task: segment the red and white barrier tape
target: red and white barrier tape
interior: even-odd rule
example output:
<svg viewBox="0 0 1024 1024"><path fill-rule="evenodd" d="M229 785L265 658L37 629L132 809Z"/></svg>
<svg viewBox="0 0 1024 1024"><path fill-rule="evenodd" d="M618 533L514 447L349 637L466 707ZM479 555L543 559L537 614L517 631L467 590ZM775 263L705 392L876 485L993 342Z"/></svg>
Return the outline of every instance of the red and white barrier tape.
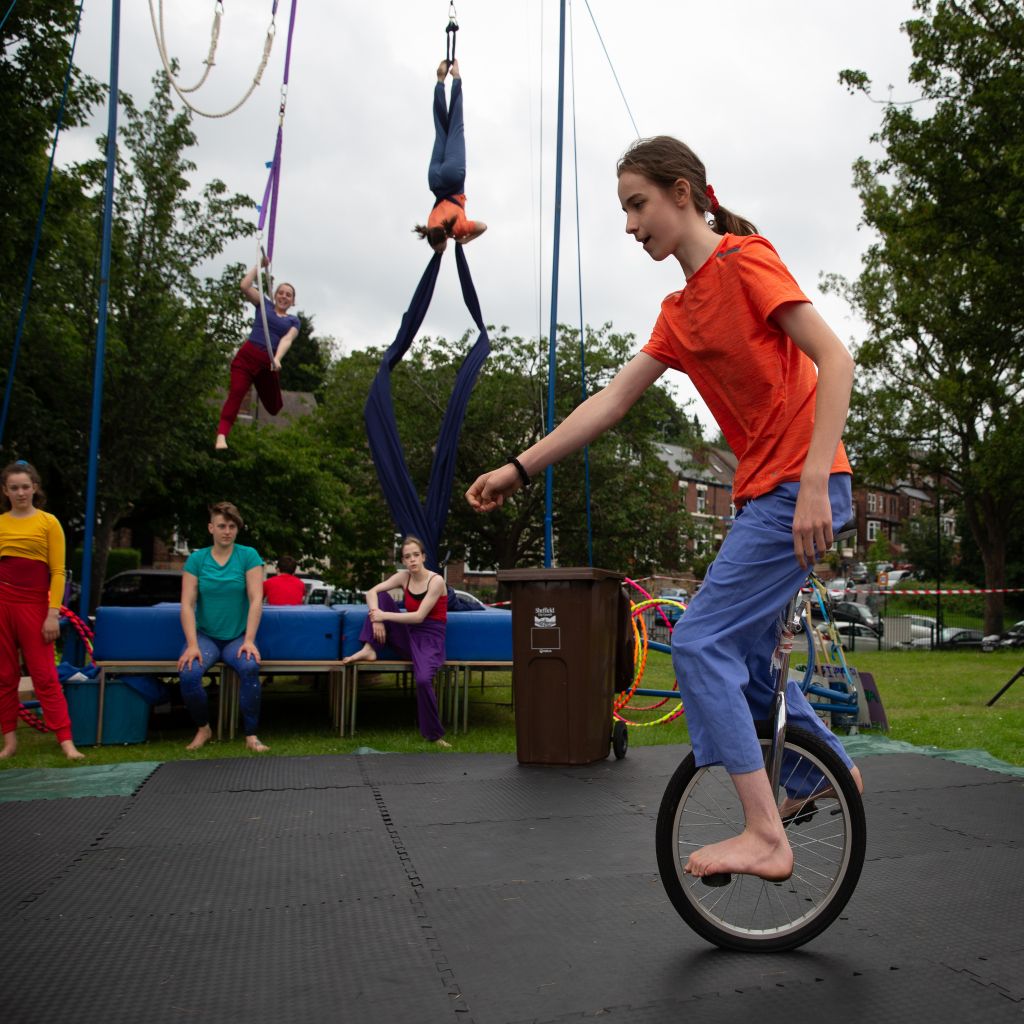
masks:
<svg viewBox="0 0 1024 1024"><path fill-rule="evenodd" d="M1024 592L1024 588L950 589L901 589L877 588L861 592L876 594L901 596L906 595L968 595L991 594L1008 594Z"/></svg>

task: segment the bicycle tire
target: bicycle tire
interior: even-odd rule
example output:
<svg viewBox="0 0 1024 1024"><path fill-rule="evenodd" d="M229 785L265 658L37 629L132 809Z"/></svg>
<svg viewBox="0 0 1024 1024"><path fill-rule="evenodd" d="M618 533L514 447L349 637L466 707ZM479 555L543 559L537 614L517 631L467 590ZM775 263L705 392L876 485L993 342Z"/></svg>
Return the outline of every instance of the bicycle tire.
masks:
<svg viewBox="0 0 1024 1024"><path fill-rule="evenodd" d="M659 811L656 832L656 852L662 882L673 905L691 928L708 941L723 948L741 951L774 952L793 949L815 938L839 916L855 889L863 865L866 843L866 824L862 800L852 776L836 753L817 737L791 726L786 733L787 773L782 782L797 790L810 771L818 771L835 794L794 812L786 825L795 860L793 875L786 882L769 882L751 875L734 875L723 887L712 887L682 871L690 851L740 833L744 818L732 782L722 766L697 767L692 753L680 764L666 788ZM766 725L758 730L763 750L769 745Z"/></svg>

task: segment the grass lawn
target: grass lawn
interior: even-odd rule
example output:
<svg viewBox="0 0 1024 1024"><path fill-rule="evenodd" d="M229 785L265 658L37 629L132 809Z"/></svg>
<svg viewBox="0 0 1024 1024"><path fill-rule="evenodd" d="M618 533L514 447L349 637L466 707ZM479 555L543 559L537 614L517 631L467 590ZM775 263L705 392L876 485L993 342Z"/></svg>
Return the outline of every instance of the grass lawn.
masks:
<svg viewBox="0 0 1024 1024"><path fill-rule="evenodd" d="M984 705L1021 666L1021 651L955 652L913 651L854 652L849 663L875 676L894 739L951 749L979 748L1008 763L1024 766L1024 679L1019 680L991 709ZM341 739L331 730L324 694L311 688L308 676L291 681L276 679L266 687L259 736L272 747L271 755L299 756L350 753L364 747L391 752L420 752L437 749L422 739L415 726L415 701L411 692L395 688L392 676L381 676L381 683L361 685L356 736ZM183 749L195 732L182 708L169 715L153 715L146 744L85 748L88 764L250 756L241 740L212 742L194 754ZM514 752L516 747L510 673L489 673L483 690L477 680L470 690L469 733L449 737L456 752ZM14 759L0 762L0 769L68 766L53 738L19 724L19 753ZM689 742L684 715L669 723L649 726L630 725L630 746ZM639 706L657 704L656 698L635 698L623 714L638 723L662 717L679 706L674 700L647 711ZM651 655L643 684L668 690L673 684L668 657Z"/></svg>

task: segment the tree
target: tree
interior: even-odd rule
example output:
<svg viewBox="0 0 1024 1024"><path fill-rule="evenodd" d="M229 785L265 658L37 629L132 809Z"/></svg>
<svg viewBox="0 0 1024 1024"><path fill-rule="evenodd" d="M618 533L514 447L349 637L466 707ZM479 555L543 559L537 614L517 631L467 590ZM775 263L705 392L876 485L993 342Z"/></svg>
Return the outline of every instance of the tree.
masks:
<svg viewBox="0 0 1024 1024"><path fill-rule="evenodd" d="M869 547L866 555L869 575L872 580L877 579L877 568L880 562L890 562L892 554L892 546L887 536L880 532Z"/></svg>
<svg viewBox="0 0 1024 1024"><path fill-rule="evenodd" d="M16 323L66 71L78 7L74 0L23 0L6 13L0 41L0 131L7 143L0 175L0 217L5 228L0 235L0 295L7 323ZM75 68L63 118L64 129L84 125L104 90L92 79Z"/></svg>
<svg viewBox="0 0 1024 1024"><path fill-rule="evenodd" d="M319 400L322 396L330 360L329 341L316 338L314 334L314 317L299 310L300 330L282 363L280 384L283 390L312 392Z"/></svg>
<svg viewBox="0 0 1024 1024"><path fill-rule="evenodd" d="M0 216L4 225L0 238L0 307L7 329L0 350L0 386L5 388L62 92L78 6L71 0L25 0L6 11L0 42L0 126L8 143L0 170ZM76 365L69 341L82 326L74 301L67 302L68 289L89 279L95 247L88 205L78 177L55 166L26 323L12 389L11 417L5 431L3 460L18 456L35 462L44 473L53 511L62 512L62 486L46 469L55 462L70 465L82 425L78 422L70 429L64 416L68 403L62 399L55 405L41 400L33 379L32 364L59 373ZM63 117L64 129L83 125L104 91L94 80L74 69ZM47 281L62 273L65 296L55 304L47 298ZM69 261L60 255L74 249L83 258Z"/></svg>
<svg viewBox="0 0 1024 1024"><path fill-rule="evenodd" d="M237 285L242 269L230 266L217 278L199 279L194 268L218 257L227 242L251 230L238 212L252 206L251 199L229 195L223 182L213 180L195 197L189 178L196 166L183 155L195 142L188 112L174 114L165 75L158 74L149 106L140 111L128 96L120 97L124 114L116 184L98 482L94 583L99 588L115 525L139 503L163 500L173 493L173 481L214 434L214 396L223 387L228 353L237 345L245 327ZM57 221L71 228L65 238L55 240L40 274L37 325L25 354L22 403L11 422L15 439L45 438L46 479L62 495L66 525L80 529L87 468L103 163L97 159L69 171L78 186L57 197Z"/></svg>
<svg viewBox="0 0 1024 1024"><path fill-rule="evenodd" d="M940 525L933 514L926 512L904 521L901 527L901 539L908 559L915 568L921 572L926 579L941 580L944 576L948 579L954 576L953 562L954 548L952 539L941 531Z"/></svg>
<svg viewBox="0 0 1024 1024"><path fill-rule="evenodd" d="M473 391L461 436L444 549L453 555L467 556L473 565L505 567L542 562L544 533L544 485L542 477L495 513L483 517L471 511L461 496L480 472L504 463L510 454L531 446L544 432L546 341L512 336L504 331L491 333L492 352ZM684 555L686 514L678 509L668 469L655 454L655 444L666 438L689 440L691 423L666 390L656 385L619 425L590 447L590 460L595 564L641 573L679 565ZM458 344L427 338L420 340L391 374L397 422L412 477L422 497L426 492L438 428L459 367L472 338L464 336ZM354 353L332 366L320 420L330 444L347 466L354 493L363 495L374 520L361 535L368 541L373 533L388 553L393 527L382 499L366 443L362 409L381 356L380 351ZM582 455L566 460L555 469L554 526L560 564L584 563L587 556ZM614 334L609 325L587 333L587 394L603 387L631 353L632 337ZM581 399L578 333L564 326L559 332L557 419L564 417Z"/></svg>
<svg viewBox="0 0 1024 1024"><path fill-rule="evenodd" d="M886 151L878 161L858 160L853 170L867 225L878 235L863 258L863 272L853 284L831 277L829 286L848 297L868 323L868 338L857 348L858 383L851 409L850 446L859 470L883 483L910 468L949 481L962 505L965 521L984 561L986 586L1003 588L1011 523L1024 512L1024 393L1024 290L1020 284L1020 255L1024 236L1024 9L1004 0L917 0L914 7L923 15L905 24L914 56L909 78L920 89L922 106L887 103L877 140ZM1004 597L993 593L986 602L985 631L1001 631ZM871 83L863 72L845 71L840 78L850 87L869 94Z"/></svg>

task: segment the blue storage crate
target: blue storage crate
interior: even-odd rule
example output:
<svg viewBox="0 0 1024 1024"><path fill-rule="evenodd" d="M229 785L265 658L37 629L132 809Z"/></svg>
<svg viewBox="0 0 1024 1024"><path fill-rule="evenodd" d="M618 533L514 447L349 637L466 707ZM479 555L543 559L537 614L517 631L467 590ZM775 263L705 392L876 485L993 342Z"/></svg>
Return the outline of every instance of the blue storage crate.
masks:
<svg viewBox="0 0 1024 1024"><path fill-rule="evenodd" d="M107 679L104 694L104 707L102 740L104 745L130 744L146 742L151 705L148 700L122 679L114 677ZM64 688L72 724L72 737L76 746L88 746L96 743L99 684L95 679L80 681L64 681Z"/></svg>

